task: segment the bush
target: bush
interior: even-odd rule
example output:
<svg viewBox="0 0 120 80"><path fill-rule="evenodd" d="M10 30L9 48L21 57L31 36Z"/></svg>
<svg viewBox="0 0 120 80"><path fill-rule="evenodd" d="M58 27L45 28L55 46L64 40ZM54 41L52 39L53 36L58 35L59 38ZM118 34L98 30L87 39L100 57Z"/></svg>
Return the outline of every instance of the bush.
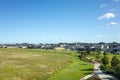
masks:
<svg viewBox="0 0 120 80"><path fill-rule="evenodd" d="M116 66L120 63L119 59L115 56L114 55L111 62L111 66Z"/></svg>
<svg viewBox="0 0 120 80"><path fill-rule="evenodd" d="M120 77L120 65L119 63L116 67L115 72L116 70L116 75L119 79Z"/></svg>
<svg viewBox="0 0 120 80"><path fill-rule="evenodd" d="M107 66L109 63L109 58L105 55L102 59L102 61L103 65Z"/></svg>
<svg viewBox="0 0 120 80"><path fill-rule="evenodd" d="M86 57L80 54L78 56L80 60L84 60L85 58Z"/></svg>
<svg viewBox="0 0 120 80"><path fill-rule="evenodd" d="M114 74L116 73L115 70L111 69L109 69L105 72L108 74L116 75Z"/></svg>
<svg viewBox="0 0 120 80"><path fill-rule="evenodd" d="M102 71L106 71L105 72L110 70L110 66L102 65L100 67Z"/></svg>
<svg viewBox="0 0 120 80"><path fill-rule="evenodd" d="M104 71L105 70L105 66L104 65L100 65L100 69Z"/></svg>
<svg viewBox="0 0 120 80"><path fill-rule="evenodd" d="M101 63L101 60L99 59L94 60L98 62Z"/></svg>

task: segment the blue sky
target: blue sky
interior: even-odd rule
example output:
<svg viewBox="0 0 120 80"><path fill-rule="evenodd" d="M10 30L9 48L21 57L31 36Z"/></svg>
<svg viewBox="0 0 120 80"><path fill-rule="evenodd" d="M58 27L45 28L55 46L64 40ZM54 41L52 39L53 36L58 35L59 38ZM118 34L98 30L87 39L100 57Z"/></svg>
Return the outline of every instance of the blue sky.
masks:
<svg viewBox="0 0 120 80"><path fill-rule="evenodd" d="M111 42L115 41L120 42L120 0L0 0L0 43L22 43L26 42L31 43L49 43L68 42Z"/></svg>

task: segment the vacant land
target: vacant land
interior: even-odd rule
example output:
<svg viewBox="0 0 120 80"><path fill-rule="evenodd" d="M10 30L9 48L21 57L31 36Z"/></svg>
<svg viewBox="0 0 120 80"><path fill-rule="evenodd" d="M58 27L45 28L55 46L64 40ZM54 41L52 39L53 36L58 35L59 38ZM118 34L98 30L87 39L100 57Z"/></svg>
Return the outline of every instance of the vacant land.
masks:
<svg viewBox="0 0 120 80"><path fill-rule="evenodd" d="M77 80L82 77L88 74L92 71L93 67L93 65L87 64L83 62L82 62L77 58L77 54L74 52L62 51L58 51L46 50L48 51L43 50L39 50L21 49L0 49L0 80L47 80L45 79L56 80ZM67 77L64 79L63 78L65 76Z"/></svg>

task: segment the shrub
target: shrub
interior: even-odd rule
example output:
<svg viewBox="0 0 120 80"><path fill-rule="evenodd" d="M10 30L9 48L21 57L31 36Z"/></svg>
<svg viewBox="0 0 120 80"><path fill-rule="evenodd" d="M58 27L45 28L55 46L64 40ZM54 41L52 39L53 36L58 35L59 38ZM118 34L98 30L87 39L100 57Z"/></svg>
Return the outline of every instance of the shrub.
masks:
<svg viewBox="0 0 120 80"><path fill-rule="evenodd" d="M102 57L102 62L105 67L105 71L107 68L108 63L109 65L109 59L105 54L103 58Z"/></svg>
<svg viewBox="0 0 120 80"><path fill-rule="evenodd" d="M116 69L115 68L116 74L116 75L119 79L120 77L120 64L119 64L115 67Z"/></svg>
<svg viewBox="0 0 120 80"><path fill-rule="evenodd" d="M105 70L105 66L103 65L100 66L101 70L105 71L103 70Z"/></svg>
<svg viewBox="0 0 120 80"><path fill-rule="evenodd" d="M116 73L115 70L111 69L109 69L105 72L108 74L116 75L114 74Z"/></svg>
<svg viewBox="0 0 120 80"><path fill-rule="evenodd" d="M114 55L111 62L111 66L116 66L120 63L119 59L115 56Z"/></svg>
<svg viewBox="0 0 120 80"><path fill-rule="evenodd" d="M100 67L102 71L106 71L105 72L110 70L110 66L102 65Z"/></svg>

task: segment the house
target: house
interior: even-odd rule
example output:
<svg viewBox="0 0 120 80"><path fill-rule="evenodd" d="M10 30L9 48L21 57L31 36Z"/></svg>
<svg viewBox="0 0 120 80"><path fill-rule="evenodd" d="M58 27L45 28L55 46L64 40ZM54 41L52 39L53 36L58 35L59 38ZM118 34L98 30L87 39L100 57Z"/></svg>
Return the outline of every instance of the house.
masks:
<svg viewBox="0 0 120 80"><path fill-rule="evenodd" d="M7 48L7 45L3 45L2 48Z"/></svg>
<svg viewBox="0 0 120 80"><path fill-rule="evenodd" d="M112 43L108 45L110 46L109 47L108 52L115 53L120 53L120 44L118 43Z"/></svg>
<svg viewBox="0 0 120 80"><path fill-rule="evenodd" d="M0 43L0 48L4 48L3 47Z"/></svg>
<svg viewBox="0 0 120 80"><path fill-rule="evenodd" d="M50 44L45 44L41 46L41 49L47 49L45 50L50 49L54 49L56 47L54 45Z"/></svg>
<svg viewBox="0 0 120 80"><path fill-rule="evenodd" d="M19 48L19 46L15 45L10 45L12 46L7 46L7 48Z"/></svg>
<svg viewBox="0 0 120 80"><path fill-rule="evenodd" d="M56 47L53 49L58 50L65 50L65 48L63 47Z"/></svg>
<svg viewBox="0 0 120 80"><path fill-rule="evenodd" d="M79 45L74 45L73 47L72 45L72 50L76 51L80 51L78 50L83 51L87 49L83 46Z"/></svg>
<svg viewBox="0 0 120 80"><path fill-rule="evenodd" d="M69 49L71 49L71 46L67 44L62 45L64 44L60 45L60 47L68 50Z"/></svg>

